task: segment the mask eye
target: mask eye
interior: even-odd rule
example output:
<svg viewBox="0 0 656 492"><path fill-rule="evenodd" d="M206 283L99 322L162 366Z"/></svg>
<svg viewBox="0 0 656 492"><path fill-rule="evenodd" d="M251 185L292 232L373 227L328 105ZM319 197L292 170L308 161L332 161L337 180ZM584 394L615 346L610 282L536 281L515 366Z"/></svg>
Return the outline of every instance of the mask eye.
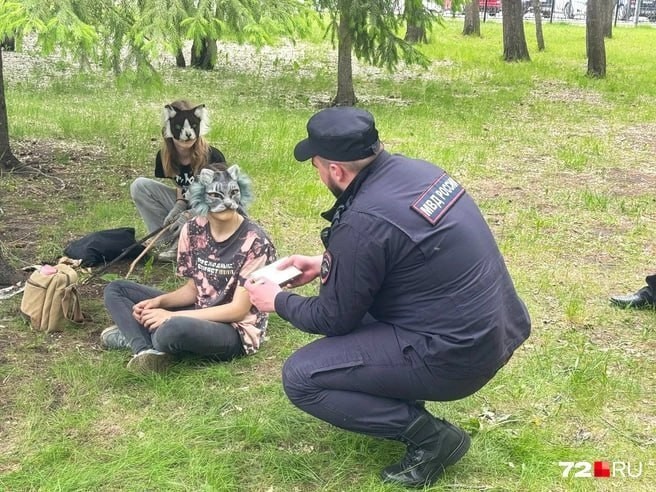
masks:
<svg viewBox="0 0 656 492"><path fill-rule="evenodd" d="M208 191L207 196L213 199L221 199L223 198L223 194L219 192L209 192Z"/></svg>
<svg viewBox="0 0 656 492"><path fill-rule="evenodd" d="M181 125L177 124L176 123L175 127L178 131L179 130L183 127Z"/></svg>

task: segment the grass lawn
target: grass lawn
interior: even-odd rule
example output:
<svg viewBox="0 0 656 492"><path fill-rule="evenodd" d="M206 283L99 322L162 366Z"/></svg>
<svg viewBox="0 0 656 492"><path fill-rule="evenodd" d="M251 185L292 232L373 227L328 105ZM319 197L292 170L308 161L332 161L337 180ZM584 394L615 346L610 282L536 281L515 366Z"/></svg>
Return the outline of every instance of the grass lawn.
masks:
<svg viewBox="0 0 656 492"><path fill-rule="evenodd" d="M357 64L354 79L359 105L373 112L386 149L438 163L464 185L480 206L497 239L520 294L532 314L533 334L495 379L475 395L454 403L428 403L429 410L465 428L473 436L471 451L431 489L437 491L651 491L656 477L656 372L655 311L620 310L609 306L608 295L636 291L656 268L656 162L656 28L620 26L606 43L608 75L604 81L586 78L585 28L558 23L543 25L547 50L537 53L533 24L526 22L531 63L503 63L501 23L483 23L481 38L462 38L462 20L447 20L423 49L433 62L428 70L406 67L394 74ZM224 365L186 359L164 375L138 377L124 370L129 353L101 351L97 335L111 322L102 304L102 289L110 275L82 289L86 322L51 335L31 331L19 313L20 295L0 303L0 490L390 491L403 489L379 483L378 472L403 454L403 445L340 431L301 412L288 403L280 383L280 366L293 351L313 339L272 315L267 346L255 356ZM64 61L19 53L3 53L12 150L24 161L41 167L42 174L28 178L10 174L0 175L0 248L15 267L56 261L69 241L95 230L131 225L146 233L129 196L129 184L136 176L152 176L159 139L161 106L180 97L207 104L213 120L209 140L251 176L257 197L249 213L269 231L281 255L321 253L319 214L333 203L311 166L294 162L291 149L304 136L307 118L335 95L337 54L329 44L300 43L255 51L243 46L221 44L218 68L211 72L176 69L173 60L162 61L163 84L147 84L133 77L77 73ZM133 279L168 289L177 284L173 266L148 263L137 268ZM575 464L566 479L559 462L617 462L613 478L583 478L587 464ZM129 265L122 264L112 277L124 275ZM315 285L302 288L307 295L317 291Z"/></svg>

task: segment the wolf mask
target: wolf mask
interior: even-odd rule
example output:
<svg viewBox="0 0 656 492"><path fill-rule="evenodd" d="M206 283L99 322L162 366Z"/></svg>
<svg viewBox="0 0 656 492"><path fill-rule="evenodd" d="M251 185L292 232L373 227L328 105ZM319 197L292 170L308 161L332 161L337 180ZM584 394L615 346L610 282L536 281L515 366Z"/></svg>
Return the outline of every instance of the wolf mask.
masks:
<svg viewBox="0 0 656 492"><path fill-rule="evenodd" d="M209 114L204 104L188 110L183 110L171 105L166 105L162 112L162 116L163 134L164 138L172 138L182 141L192 140L209 133Z"/></svg>
<svg viewBox="0 0 656 492"><path fill-rule="evenodd" d="M245 216L245 208L252 202L251 181L240 169L238 165L232 165L225 171L216 171L206 168L202 169L196 181L189 188L189 199L191 207L197 215L205 216L209 213L222 212L229 209L236 210Z"/></svg>

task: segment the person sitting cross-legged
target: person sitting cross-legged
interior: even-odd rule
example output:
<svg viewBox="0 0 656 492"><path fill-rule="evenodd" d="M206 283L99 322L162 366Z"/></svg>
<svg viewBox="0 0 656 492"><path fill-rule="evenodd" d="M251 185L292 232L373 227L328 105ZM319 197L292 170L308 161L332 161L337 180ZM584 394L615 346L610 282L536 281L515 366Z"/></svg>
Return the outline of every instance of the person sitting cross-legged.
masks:
<svg viewBox="0 0 656 492"><path fill-rule="evenodd" d="M263 342L269 316L252 305L243 284L251 273L275 260L276 251L266 232L246 216L243 208L248 202L250 195L248 178L240 172L239 167L215 163L202 170L198 180L190 187L190 202L197 215L183 226L179 239L177 269L180 276L188 278L187 282L175 291L166 293L154 288L125 280L112 281L104 290L105 305L115 324L101 333L101 345L106 348L130 348L134 354L127 367L136 372L162 371L168 367L176 355L194 354L218 360L230 360L236 357L255 353Z"/></svg>
<svg viewBox="0 0 656 492"><path fill-rule="evenodd" d="M184 99L165 105L162 109L162 146L155 158L154 179L142 176L138 177L131 183L130 192L135 205L149 232L154 233L164 226L169 226L156 243L160 251L155 257L158 261L175 262L177 257L177 241L182 227L193 213L188 200L187 191L203 167L210 163L226 163L225 155L218 149L209 145L205 138L210 129L209 112L204 104L195 105ZM161 181L162 177L173 181L174 186L170 186Z"/></svg>

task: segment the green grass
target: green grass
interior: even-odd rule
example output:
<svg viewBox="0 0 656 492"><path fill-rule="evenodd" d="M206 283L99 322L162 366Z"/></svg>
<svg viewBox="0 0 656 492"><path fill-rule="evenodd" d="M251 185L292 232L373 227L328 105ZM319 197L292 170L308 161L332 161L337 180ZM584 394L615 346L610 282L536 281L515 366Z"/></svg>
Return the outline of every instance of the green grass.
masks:
<svg viewBox="0 0 656 492"><path fill-rule="evenodd" d="M507 64L502 61L501 24L483 23L481 38L461 38L461 20L447 20L444 29L437 27L424 51L434 62L427 71L411 67L401 75L361 66L355 77L360 104L373 112L387 149L438 163L456 177L479 203L497 239L533 321L533 334L492 382L470 398L445 404L429 403L430 410L466 428L474 436L471 451L431 490L576 491L607 490L650 491L656 476L656 421L654 414L656 342L653 311L621 311L608 306L608 294L635 291L654 270L656 104L655 28L617 27L607 45L608 77L602 81L586 78L585 28L557 23L543 25L547 49L537 53L532 23L525 23L532 62ZM82 299L89 321L53 336L32 332L18 314L19 299L0 303L0 490L401 491L379 482L378 471L401 455L403 446L341 431L300 412L287 401L280 383L280 366L295 349L314 339L273 315L268 345L256 356L224 365L185 360L165 376L137 377L125 371L128 354L100 351L97 335L110 321L99 297ZM291 149L304 134L307 118L335 94L334 50L327 44L297 45L295 62L254 53L253 71L245 72L231 63L245 56L231 53L213 73L169 68L163 71L163 84L148 85L129 75L117 82L96 74L62 75L65 64L55 64L18 82L6 76L10 131L14 148L51 148L50 171L66 180L63 191L56 180L0 177L0 207L13 213L0 224L0 243L16 267L57 258L69 240L97 229L133 225L141 236L145 231L129 197L129 182L138 175L151 176L159 138L159 112L163 104L183 96L208 105L214 123L208 139L252 177L257 195L250 214L269 230L281 254L321 252L319 212L331 207L332 199L310 166L294 162ZM643 463L641 478L563 479L558 462L597 460ZM175 285L174 268L149 265L137 269L133 278L169 289ZM30 223L19 240L2 225L19 219Z"/></svg>

